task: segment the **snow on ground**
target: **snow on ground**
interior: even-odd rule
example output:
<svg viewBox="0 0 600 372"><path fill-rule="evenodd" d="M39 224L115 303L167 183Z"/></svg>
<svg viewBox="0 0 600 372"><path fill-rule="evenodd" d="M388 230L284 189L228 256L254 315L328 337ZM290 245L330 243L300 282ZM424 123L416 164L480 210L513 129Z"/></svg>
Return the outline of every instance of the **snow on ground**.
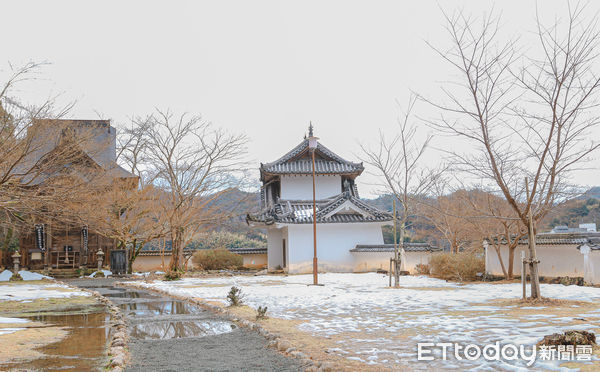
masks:
<svg viewBox="0 0 600 372"><path fill-rule="evenodd" d="M0 301L29 301L38 299L61 298L67 298L73 296L89 296L89 293L77 290L73 290L69 287L65 285L56 283L39 284L6 284L0 285Z"/></svg>
<svg viewBox="0 0 600 372"><path fill-rule="evenodd" d="M108 270L103 270L99 270L104 274L105 277L112 276L112 272ZM98 271L96 271L94 272L87 277L93 278L97 275Z"/></svg>
<svg viewBox="0 0 600 372"><path fill-rule="evenodd" d="M45 279L52 279L54 278L37 273L22 270L18 272L20 273L19 274L24 281L33 281ZM4 282L9 281L13 274L12 272L8 270L4 270L0 275L0 282Z"/></svg>
<svg viewBox="0 0 600 372"><path fill-rule="evenodd" d="M20 272L19 270L19 274L23 280L28 281L32 281L46 279L54 279L51 277L47 276L37 273L21 270Z"/></svg>
<svg viewBox="0 0 600 372"><path fill-rule="evenodd" d="M5 281L9 281L13 274L10 270L5 270L0 273L0 282Z"/></svg>
<svg viewBox="0 0 600 372"><path fill-rule="evenodd" d="M143 283L138 284L167 291L173 294L200 298L226 303L226 294L233 285L240 287L245 296L245 303L253 307L268 306L268 316L305 321L298 328L315 335L338 341L339 347L332 351L340 355L370 364L426 370L436 367L451 368L450 361L416 362L416 343L421 342L459 342L483 345L496 342L532 345L548 334L568 329L587 329L600 326L597 318L585 324L572 324L573 319L546 314L544 307L536 307L541 313L527 319L504 314L507 307L497 305L490 300L521 298L521 284L457 284L422 276L401 276L401 290L387 288L388 276L373 273L352 274L327 273L319 275L319 281L325 286L311 286L312 275L280 276L247 276L204 278L188 278L178 281ZM600 288L541 284L541 290L544 297L583 301L600 302ZM486 362L482 359L475 361L464 361L454 366L459 369L474 368L512 370L516 367L499 362ZM557 365L538 362L537 367L554 369ZM591 314L581 314L589 318Z"/></svg>

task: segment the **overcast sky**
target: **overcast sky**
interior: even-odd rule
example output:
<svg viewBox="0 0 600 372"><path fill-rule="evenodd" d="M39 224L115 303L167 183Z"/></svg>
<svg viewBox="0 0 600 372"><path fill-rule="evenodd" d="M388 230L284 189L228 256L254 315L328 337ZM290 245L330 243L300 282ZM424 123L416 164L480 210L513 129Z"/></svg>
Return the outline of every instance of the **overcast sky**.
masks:
<svg viewBox="0 0 600 372"><path fill-rule="evenodd" d="M348 160L359 161L359 142L371 142L376 139L378 128L393 134L399 112L397 102L405 104L411 90L430 96L439 94L441 83L451 77L451 69L426 45L425 40L441 46L448 45L439 6L449 11L460 7L476 16L493 7L502 14L506 33L531 37L536 4L534 0L472 1L348 1L280 1L71 1L19 1L2 1L0 28L2 40L0 67L5 75L8 62L18 65L31 60L52 62L42 72L43 81L23 86L19 94L29 100L39 101L51 94L62 93L62 100L78 100L72 118L97 118L98 111L117 126L131 116L149 113L156 107L202 114L205 119L233 131L246 133L250 137L249 158L256 164L275 160L301 141L311 120L322 143ZM565 10L565 0L543 0L538 5L542 15L551 17ZM595 169L579 173L575 182L588 185L600 184L600 172ZM366 174L360 178L362 195L373 196L372 177ZM417 105L416 112L422 116L433 116L431 107ZM440 154L432 150L427 160L433 164L439 162ZM452 144L452 139L437 138L435 146ZM589 9L597 12L600 2L593 2ZM423 133L430 130L423 125Z"/></svg>

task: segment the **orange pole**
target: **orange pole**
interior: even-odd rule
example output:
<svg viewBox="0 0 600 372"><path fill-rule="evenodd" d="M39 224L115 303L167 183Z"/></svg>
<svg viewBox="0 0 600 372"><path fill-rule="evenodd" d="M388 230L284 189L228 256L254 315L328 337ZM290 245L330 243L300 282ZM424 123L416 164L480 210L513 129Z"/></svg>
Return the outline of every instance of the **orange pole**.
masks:
<svg viewBox="0 0 600 372"><path fill-rule="evenodd" d="M313 284L318 286L318 273L317 248L316 225L316 198L315 175L315 151L313 148L312 153L312 178L313 184L313 231L314 245L313 268Z"/></svg>

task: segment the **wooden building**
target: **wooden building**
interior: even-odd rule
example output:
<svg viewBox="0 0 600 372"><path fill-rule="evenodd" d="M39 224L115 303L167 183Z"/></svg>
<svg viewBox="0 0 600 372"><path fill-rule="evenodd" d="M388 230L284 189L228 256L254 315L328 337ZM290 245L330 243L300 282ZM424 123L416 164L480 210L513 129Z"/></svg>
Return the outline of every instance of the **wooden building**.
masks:
<svg viewBox="0 0 600 372"><path fill-rule="evenodd" d="M30 269L58 269L88 267L97 267L98 252L102 250L104 254L104 263L108 262L112 250L116 249L116 242L97 233L93 227L85 223L67 222L53 216L49 209L47 218L37 216L29 231L21 231L20 242L21 265ZM84 165L89 169L77 170L82 173L91 172L100 172L109 185L122 181L130 187L137 187L138 178L118 165L116 161L116 129L110 125L110 120L52 120L50 124L44 121L40 121L32 125L44 125L44 130L35 132L40 145L31 160L35 161L67 143L71 146L76 146ZM50 173L36 175L36 179L28 181L28 185L35 187L58 175ZM79 134L85 133L86 140L65 142L65 137ZM64 161L69 164L70 159ZM65 168L70 166L66 163Z"/></svg>

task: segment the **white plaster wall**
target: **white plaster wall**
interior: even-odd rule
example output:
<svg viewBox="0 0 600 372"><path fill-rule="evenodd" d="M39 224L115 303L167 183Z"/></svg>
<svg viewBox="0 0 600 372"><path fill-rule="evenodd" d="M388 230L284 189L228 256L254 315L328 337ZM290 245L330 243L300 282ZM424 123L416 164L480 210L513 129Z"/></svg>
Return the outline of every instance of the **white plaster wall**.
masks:
<svg viewBox="0 0 600 372"><path fill-rule="evenodd" d="M142 272L164 270L166 269L162 267L162 260L161 256L138 256L134 262L132 266L133 271ZM171 258L171 254L165 254L164 259L164 265L168 268ZM195 268L195 266L190 258L187 265L187 269L191 270Z"/></svg>
<svg viewBox="0 0 600 372"><path fill-rule="evenodd" d="M593 271L593 275L591 275L591 284L598 285L600 285L600 251L598 250L592 250L589 255L589 259L591 260Z"/></svg>
<svg viewBox="0 0 600 372"><path fill-rule="evenodd" d="M282 230L274 227L270 227L267 231L267 244L268 266L268 270L271 271L275 270L278 266L284 267L283 260L282 246L283 234Z"/></svg>
<svg viewBox="0 0 600 372"><path fill-rule="evenodd" d="M312 176L281 176L281 199L298 200L312 200ZM322 199L340 194L342 191L341 180L341 176L337 175L318 175L316 178L316 184L315 191L317 199Z"/></svg>
<svg viewBox="0 0 600 372"><path fill-rule="evenodd" d="M243 266L251 268L262 268L266 266L267 266L267 254L244 254L243 256L242 254L243 260Z"/></svg>
<svg viewBox="0 0 600 372"><path fill-rule="evenodd" d="M364 272L375 271L379 269L389 270L390 258L394 257L394 252L357 252L352 253L355 259L354 272ZM406 252L405 258L406 256L405 268L412 274L416 274L416 264L428 264L432 253L426 252Z"/></svg>
<svg viewBox="0 0 600 372"><path fill-rule="evenodd" d="M383 236L380 223L350 223L346 224L317 224L317 252L319 272L352 272L355 266L354 255L348 251L358 244L383 244ZM303 224L301 225L288 225L289 243L289 273L312 273L313 251L313 234L312 225Z"/></svg>
<svg viewBox="0 0 600 372"><path fill-rule="evenodd" d="M583 256L578 250L576 245L536 245L536 252L537 256L540 261L539 268L539 275L549 277L562 277L566 276L573 277L583 277L584 273L584 263ZM496 251L491 245L486 251L486 272L493 275L503 275ZM527 258L529 255L527 245L519 245L515 250L513 275L521 275L521 252L525 251ZM501 246L501 254L503 262L508 271L508 246Z"/></svg>

